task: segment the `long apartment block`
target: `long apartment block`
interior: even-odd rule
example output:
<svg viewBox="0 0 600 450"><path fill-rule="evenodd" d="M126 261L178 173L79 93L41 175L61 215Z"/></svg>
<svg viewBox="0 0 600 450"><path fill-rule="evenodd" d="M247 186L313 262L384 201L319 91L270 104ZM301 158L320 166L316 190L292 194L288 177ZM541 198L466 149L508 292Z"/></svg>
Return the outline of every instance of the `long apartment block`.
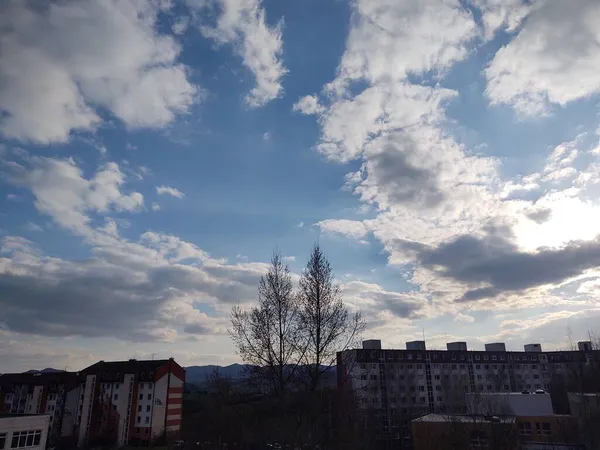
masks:
<svg viewBox="0 0 600 450"><path fill-rule="evenodd" d="M353 392L358 403L357 408L375 416L376 423L397 439L408 438L407 419L430 413L461 410L464 406L465 393L517 392L542 390L551 391L553 380L567 377L570 373L600 359L600 351L592 349L590 342L579 342L577 351L543 351L540 344L526 344L523 351L507 351L504 343L493 343L485 345L485 351L469 351L465 342L448 343L446 350L427 350L425 341L406 342L406 349L382 349L380 340L363 341L362 348L339 352L337 356L338 387Z"/></svg>
<svg viewBox="0 0 600 450"><path fill-rule="evenodd" d="M185 379L185 370L172 359L145 361L132 359L128 361L107 362L101 361L78 372L44 372L0 375L0 413L23 414L46 414L50 416L48 435L49 445L56 445L60 442L68 442L79 447L96 443L108 443L119 445L151 443L163 438L178 437L181 427L183 394Z"/></svg>

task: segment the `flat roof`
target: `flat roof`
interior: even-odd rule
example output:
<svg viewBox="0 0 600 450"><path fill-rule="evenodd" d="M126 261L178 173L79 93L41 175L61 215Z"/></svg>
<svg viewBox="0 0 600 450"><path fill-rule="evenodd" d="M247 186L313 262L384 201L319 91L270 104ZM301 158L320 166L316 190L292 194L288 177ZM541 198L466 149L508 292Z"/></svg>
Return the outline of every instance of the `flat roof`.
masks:
<svg viewBox="0 0 600 450"><path fill-rule="evenodd" d="M503 416L463 415L443 414L433 413L413 420L413 422L442 423L460 422L463 423L495 423L491 419L492 417L496 417L500 423L514 423L516 419L515 416Z"/></svg>
<svg viewBox="0 0 600 450"><path fill-rule="evenodd" d="M47 414L35 414L29 413L25 414L7 413L0 413L0 419L9 418L29 417L36 416L50 416Z"/></svg>

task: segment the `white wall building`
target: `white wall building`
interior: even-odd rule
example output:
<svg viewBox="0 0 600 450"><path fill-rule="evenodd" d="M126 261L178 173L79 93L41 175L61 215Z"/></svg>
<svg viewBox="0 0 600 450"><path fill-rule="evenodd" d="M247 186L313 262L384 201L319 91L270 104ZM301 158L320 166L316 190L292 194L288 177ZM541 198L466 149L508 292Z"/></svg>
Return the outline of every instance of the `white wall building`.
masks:
<svg viewBox="0 0 600 450"><path fill-rule="evenodd" d="M50 415L24 414L0 414L0 450L17 449L27 448L27 450L44 450L46 446L47 437L50 419Z"/></svg>

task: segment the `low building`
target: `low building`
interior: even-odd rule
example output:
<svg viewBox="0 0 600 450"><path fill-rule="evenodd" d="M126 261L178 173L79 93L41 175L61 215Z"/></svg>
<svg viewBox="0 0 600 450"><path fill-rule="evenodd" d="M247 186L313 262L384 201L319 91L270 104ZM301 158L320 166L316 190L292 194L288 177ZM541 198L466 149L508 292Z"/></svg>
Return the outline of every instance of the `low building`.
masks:
<svg viewBox="0 0 600 450"><path fill-rule="evenodd" d="M550 394L543 391L539 391L536 393L523 392L477 393L466 393L467 414L482 415L542 416L553 415L553 408Z"/></svg>
<svg viewBox="0 0 600 450"><path fill-rule="evenodd" d="M131 360L127 361L107 362L101 361L79 372L53 372L6 374L0 376L0 412L19 415L36 414L45 414L49 421L48 428L48 446L83 447L94 444L123 446L129 444L139 444L144 445L166 439L179 439L182 419L182 407L185 378L185 370L172 359L145 361Z"/></svg>
<svg viewBox="0 0 600 450"><path fill-rule="evenodd" d="M460 449L469 450L473 449L492 448L499 450L512 450L518 447L519 441L518 431L515 416L498 417L490 416L478 416L435 414L429 414L412 421L413 450L429 450Z"/></svg>
<svg viewBox="0 0 600 450"><path fill-rule="evenodd" d="M0 449L15 449L26 448L29 450L44 450L46 447L48 432L50 425L50 416L45 414L22 414L0 413Z"/></svg>

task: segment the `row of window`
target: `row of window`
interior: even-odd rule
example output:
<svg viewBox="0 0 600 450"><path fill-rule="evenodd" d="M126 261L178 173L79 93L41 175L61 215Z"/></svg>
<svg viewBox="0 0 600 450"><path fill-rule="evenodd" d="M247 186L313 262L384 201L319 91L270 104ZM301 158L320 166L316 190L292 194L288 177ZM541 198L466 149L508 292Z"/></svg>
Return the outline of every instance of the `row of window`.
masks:
<svg viewBox="0 0 600 450"><path fill-rule="evenodd" d="M456 370L458 369L463 370L467 370L467 364L432 364L432 368L435 370L443 368L445 370L449 369ZM547 364L533 364L529 365L525 364L515 364L514 367L517 370L538 370L538 366L543 370L547 370ZM415 366L412 364L402 365L404 364L390 364L387 366L391 369L404 369L413 370ZM495 370L507 367L504 365L492 364L491 368ZM363 370L368 370L369 368L367 364L364 363L359 366ZM369 369L377 370L379 364L373 363ZM416 364L416 370L423 370L423 364ZM475 364L475 370L482 370L482 364ZM490 370L490 364L483 364L483 370ZM557 369L559 365L554 364L553 367Z"/></svg>
<svg viewBox="0 0 600 450"><path fill-rule="evenodd" d="M500 360L504 361L508 359L506 354L492 354L492 355L476 353L472 355L474 360ZM448 354L433 353L430 358L433 360L446 359L466 361L467 359L466 354L460 354L457 358L457 354L453 353L447 358ZM529 360L533 361L544 360L546 359L546 355L520 355L517 354L512 356L511 360L521 361L525 361ZM391 361L389 360L397 359L401 360L405 358L403 353L387 353L387 356L386 360ZM418 353L414 355L411 352L405 355L407 360L414 360L412 359L420 360L424 359L422 353ZM383 357L386 353L378 354L378 350L373 350L369 356L373 359L379 359L384 360ZM557 359L554 355L550 357L554 360ZM571 359L569 354L566 359Z"/></svg>
<svg viewBox="0 0 600 450"><path fill-rule="evenodd" d="M538 434L547 435L551 435L551 424L547 422L535 422L536 433ZM532 427L530 422L520 422L519 425L519 433L522 435L532 435Z"/></svg>
<svg viewBox="0 0 600 450"><path fill-rule="evenodd" d="M148 416L146 417L145 418L145 424L149 424L150 422L150 417ZM141 422L141 416L137 416L136 423L140 424Z"/></svg>
<svg viewBox="0 0 600 450"><path fill-rule="evenodd" d="M10 449L24 448L36 446L39 446L41 440L41 436L42 430L28 430L24 431L13 432L12 437ZM0 433L0 448L4 448L6 440L6 433Z"/></svg>
<svg viewBox="0 0 600 450"><path fill-rule="evenodd" d="M146 408L146 412L150 412L151 410L151 405L147 405ZM138 412L142 412L142 405L138 405Z"/></svg>

